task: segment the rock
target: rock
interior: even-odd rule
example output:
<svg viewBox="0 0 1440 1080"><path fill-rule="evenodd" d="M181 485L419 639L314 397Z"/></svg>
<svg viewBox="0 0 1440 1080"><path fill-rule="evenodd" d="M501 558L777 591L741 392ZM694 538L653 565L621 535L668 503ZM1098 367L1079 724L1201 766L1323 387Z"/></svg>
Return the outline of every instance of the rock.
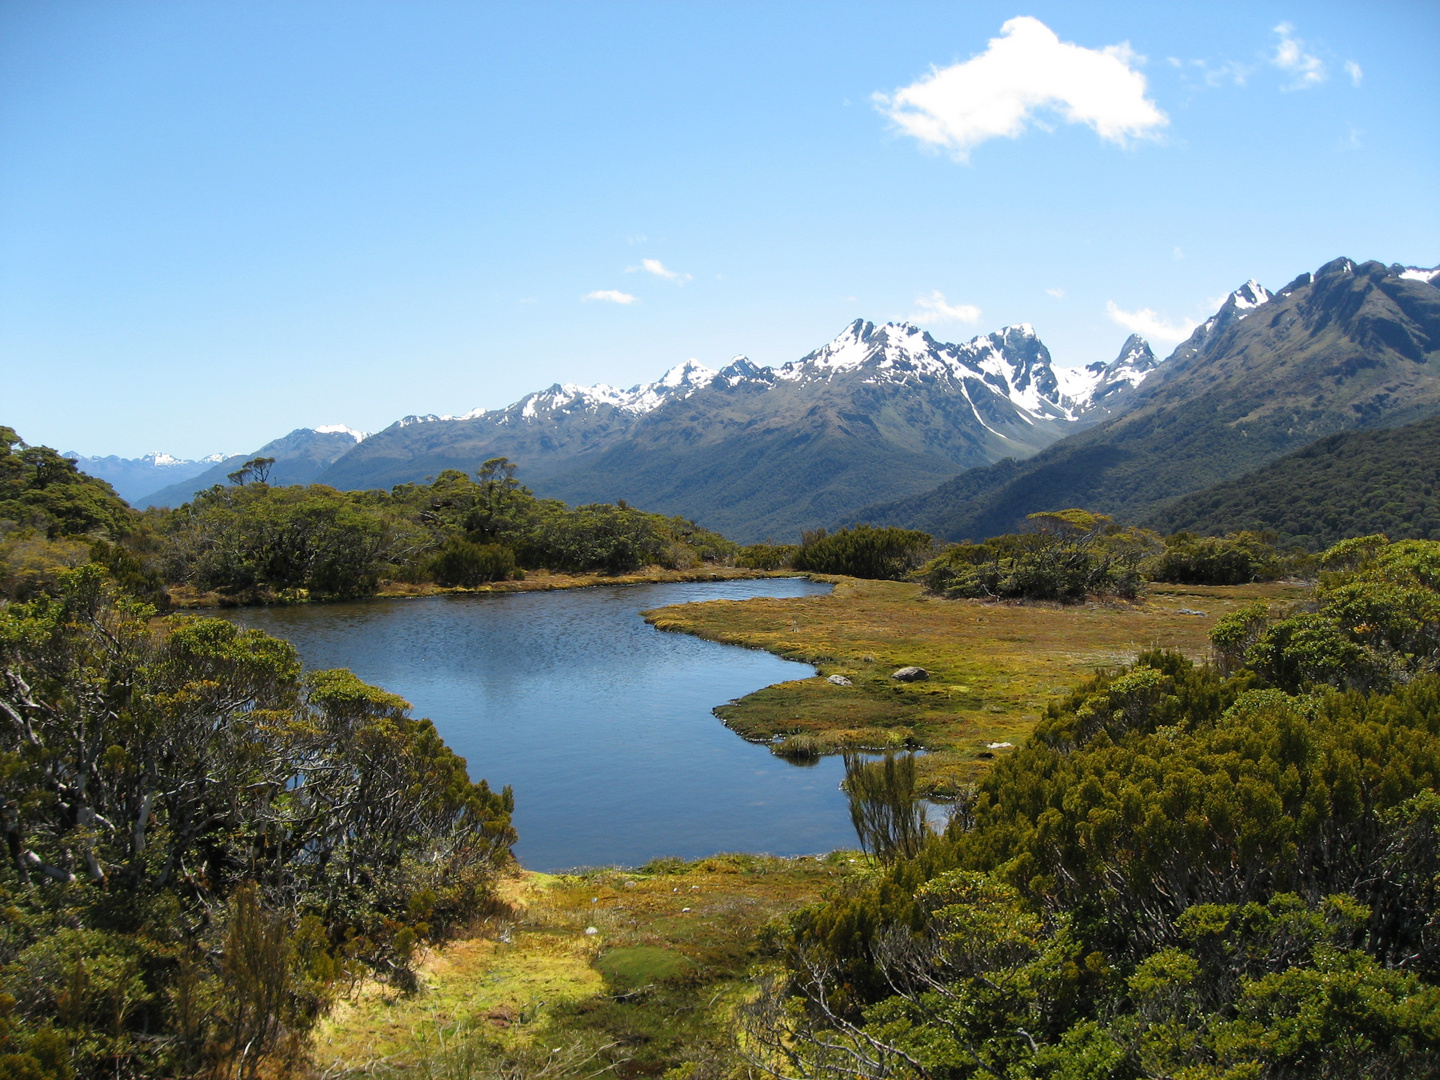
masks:
<svg viewBox="0 0 1440 1080"><path fill-rule="evenodd" d="M929 672L919 666L905 666L892 673L891 678L906 682L922 681L929 678Z"/></svg>
<svg viewBox="0 0 1440 1080"><path fill-rule="evenodd" d="M853 684L851 680L839 674L833 674L826 679L830 683L839 686L852 686Z"/></svg>
<svg viewBox="0 0 1440 1080"><path fill-rule="evenodd" d="M587 936L594 935L598 935L598 930L595 926L591 926L586 928L584 932Z"/></svg>
<svg viewBox="0 0 1440 1080"><path fill-rule="evenodd" d="M1013 744L1007 741L1005 742L992 742L987 744L989 750L993 750L1007 748L1012 748Z"/></svg>

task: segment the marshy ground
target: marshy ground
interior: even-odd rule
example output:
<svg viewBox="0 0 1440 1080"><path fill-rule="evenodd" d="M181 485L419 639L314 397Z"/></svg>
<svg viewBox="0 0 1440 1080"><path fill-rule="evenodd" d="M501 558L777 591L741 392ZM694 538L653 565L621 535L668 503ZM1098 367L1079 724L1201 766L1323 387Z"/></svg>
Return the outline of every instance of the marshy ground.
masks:
<svg viewBox="0 0 1440 1080"><path fill-rule="evenodd" d="M369 983L339 1005L317 1032L315 1070L328 1077L466 1077L564 1075L654 1076L684 1064L732 1056L730 1013L747 994L747 974L766 959L767 927L854 873L866 871L866 860L853 851L821 857L789 859L723 854L689 863L661 860L638 870L602 869L568 876L522 872L502 884L510 913L476 928L475 936L436 950L419 964L420 989L406 996Z"/></svg>
<svg viewBox="0 0 1440 1080"><path fill-rule="evenodd" d="M1202 661L1210 656L1209 632L1218 618L1258 598L1277 603L1300 598L1303 585L1272 583L1225 587L1153 585L1140 601L1070 605L949 600L926 596L918 584L836 578L834 592L823 596L684 604L643 613L658 628L769 651L815 665L821 676L774 685L715 710L724 722L744 738L771 743L776 752L797 759L847 748L924 747L921 776L926 791L943 796L979 775L1005 749L993 743L1020 744L1049 703L1097 669L1127 663L1143 650L1162 646ZM895 669L916 664L930 672L926 681L905 683L890 678ZM851 687L828 682L830 674L849 678Z"/></svg>

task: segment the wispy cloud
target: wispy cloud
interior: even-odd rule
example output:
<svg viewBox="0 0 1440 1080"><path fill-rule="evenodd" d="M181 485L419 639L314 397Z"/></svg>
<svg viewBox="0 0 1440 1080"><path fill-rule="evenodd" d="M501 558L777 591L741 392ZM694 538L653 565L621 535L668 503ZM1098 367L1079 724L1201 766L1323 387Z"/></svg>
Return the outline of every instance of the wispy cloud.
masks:
<svg viewBox="0 0 1440 1080"><path fill-rule="evenodd" d="M1182 79L1187 85L1212 89L1227 86L1244 87L1250 74L1255 70L1255 65L1229 60L1214 64L1204 59L1183 60L1170 56L1166 62L1179 71Z"/></svg>
<svg viewBox="0 0 1440 1080"><path fill-rule="evenodd" d="M1343 66L1344 70L1350 78L1353 86L1360 87L1363 77L1363 72L1359 64L1352 60L1346 60Z"/></svg>
<svg viewBox="0 0 1440 1080"><path fill-rule="evenodd" d="M1178 343L1189 337L1198 324L1187 319L1177 323L1167 319L1147 307L1133 312L1122 309L1112 301L1107 301L1107 312L1112 321L1151 342Z"/></svg>
<svg viewBox="0 0 1440 1080"><path fill-rule="evenodd" d="M678 284L683 284L694 279L691 274L671 270L665 267L660 260L649 258L641 259L641 265L637 267L628 267L626 272L633 272L641 270Z"/></svg>
<svg viewBox="0 0 1440 1080"><path fill-rule="evenodd" d="M913 321L934 323L947 322L976 323L980 320L982 312L978 307L968 304L951 305L940 291L934 291L929 294L917 297L915 302L919 310L912 318Z"/></svg>
<svg viewBox="0 0 1440 1080"><path fill-rule="evenodd" d="M1169 119L1146 95L1146 79L1137 68L1142 61L1126 42L1094 50L1063 41L1040 20L1025 15L1003 23L1000 36L989 41L986 51L965 62L933 69L928 76L891 94L874 94L875 104L904 132L933 147L948 149L958 161L967 161L970 150L992 137L1018 138L1032 122L1044 128L1036 113L1055 114L1064 122L1091 126L1102 139L1124 145L1134 138L1157 136Z"/></svg>
<svg viewBox="0 0 1440 1080"><path fill-rule="evenodd" d="M1328 77L1326 66L1318 56L1308 51L1305 43L1294 35L1295 27L1287 21L1274 27L1274 32L1281 37L1270 60L1273 65L1291 76L1291 81L1283 88L1287 90L1307 89L1322 84Z"/></svg>
<svg viewBox="0 0 1440 1080"><path fill-rule="evenodd" d="M1047 288L1045 291L1048 295L1056 299L1063 299L1066 294L1065 289L1058 287L1054 288Z"/></svg>
<svg viewBox="0 0 1440 1080"><path fill-rule="evenodd" d="M601 301L624 305L629 305L637 302L637 298L633 295L617 290L597 290L586 294L582 297L582 301Z"/></svg>

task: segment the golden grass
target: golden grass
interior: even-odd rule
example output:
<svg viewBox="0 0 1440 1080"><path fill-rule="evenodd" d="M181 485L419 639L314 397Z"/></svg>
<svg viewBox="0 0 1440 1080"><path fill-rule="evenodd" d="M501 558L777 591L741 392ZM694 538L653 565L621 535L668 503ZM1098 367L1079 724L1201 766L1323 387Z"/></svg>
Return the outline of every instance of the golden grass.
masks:
<svg viewBox="0 0 1440 1080"><path fill-rule="evenodd" d="M1208 632L1220 616L1258 598L1276 602L1299 598L1304 587L1286 583L1227 587L1153 586L1142 601L1075 605L1000 603L930 598L914 583L836 578L832 595L685 604L643 613L655 627L768 651L816 665L821 677L777 684L715 711L743 737L782 745L782 736L806 736L805 743L831 753L846 747L920 746L933 751L920 767L927 790L942 795L975 778L1003 748L991 749L990 743L1021 743L1047 704L1097 669L1127 663L1143 650L1162 646L1203 661L1209 654ZM927 681L904 684L889 677L896 668L918 664L930 673ZM823 678L836 673L851 679L854 686L838 687ZM1203 611L1203 615L1181 614L1181 608Z"/></svg>
<svg viewBox="0 0 1440 1080"><path fill-rule="evenodd" d="M374 1076L416 1063L445 1043L476 1039L493 1055L559 1047L599 1048L601 1061L615 1065L617 1075L652 1075L696 1057L702 1045L730 1030L721 1015L742 993L764 925L818 898L824 889L866 863L853 852L823 858L787 860L765 856L721 855L688 863L669 860L638 870L607 869L562 877L523 871L505 883L504 894L514 911L513 921L487 926L485 935L454 942L427 956L419 966L420 990L406 997L368 983L339 1005L317 1030L313 1065L324 1076ZM714 1044L703 1053L723 1052Z"/></svg>

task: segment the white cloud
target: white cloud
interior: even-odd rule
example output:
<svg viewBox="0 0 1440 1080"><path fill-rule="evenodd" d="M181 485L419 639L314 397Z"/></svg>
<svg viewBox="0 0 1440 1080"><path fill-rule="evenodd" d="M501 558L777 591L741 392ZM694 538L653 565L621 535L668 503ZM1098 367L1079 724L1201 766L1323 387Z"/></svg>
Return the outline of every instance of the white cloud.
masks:
<svg viewBox="0 0 1440 1080"><path fill-rule="evenodd" d="M981 310L973 305L965 304L953 305L948 303L943 293L934 291L928 295L918 296L915 301L920 311L912 317L913 321L934 323L949 322L976 323L981 317Z"/></svg>
<svg viewBox="0 0 1440 1080"><path fill-rule="evenodd" d="M628 267L626 272L633 272L640 269L654 275L679 284L683 284L694 279L691 274L673 271L665 267L662 262L656 259L646 258L641 260L641 267Z"/></svg>
<svg viewBox="0 0 1440 1080"><path fill-rule="evenodd" d="M1142 62L1125 42L1096 50L1065 42L1039 20L1029 16L1013 18L1002 25L1001 36L990 40L986 51L965 62L933 69L928 76L889 95L874 94L875 103L902 131L929 145L949 149L957 160L966 161L971 149L992 137L1018 138L1032 121L1043 110L1056 114L1065 122L1090 125L1102 139L1124 145L1132 138L1155 136L1168 124L1168 118L1146 95L1146 79L1135 67Z"/></svg>
<svg viewBox="0 0 1440 1080"><path fill-rule="evenodd" d="M1057 288L1047 288L1045 291L1048 295L1056 299L1063 299L1066 294L1063 288L1055 287Z"/></svg>
<svg viewBox="0 0 1440 1080"><path fill-rule="evenodd" d="M1112 301L1107 301L1107 312L1112 321L1151 342L1178 343L1189 337L1198 324L1187 319L1177 324L1147 308L1132 312L1121 309Z"/></svg>
<svg viewBox="0 0 1440 1080"><path fill-rule="evenodd" d="M1354 87L1359 87L1362 81L1363 75L1362 69L1358 63L1352 60L1346 60L1343 66L1345 71L1350 78Z"/></svg>
<svg viewBox="0 0 1440 1080"><path fill-rule="evenodd" d="M1328 76L1325 64L1319 57L1306 51L1305 43L1294 36L1294 25L1282 22L1273 29L1281 37L1270 63L1293 77L1292 81L1283 88L1287 90L1299 90L1321 85Z"/></svg>
<svg viewBox="0 0 1440 1080"><path fill-rule="evenodd" d="M616 290L597 290L586 294L582 297L582 301L589 301L593 300L610 302L623 305L629 305L636 302L637 298L633 295Z"/></svg>

